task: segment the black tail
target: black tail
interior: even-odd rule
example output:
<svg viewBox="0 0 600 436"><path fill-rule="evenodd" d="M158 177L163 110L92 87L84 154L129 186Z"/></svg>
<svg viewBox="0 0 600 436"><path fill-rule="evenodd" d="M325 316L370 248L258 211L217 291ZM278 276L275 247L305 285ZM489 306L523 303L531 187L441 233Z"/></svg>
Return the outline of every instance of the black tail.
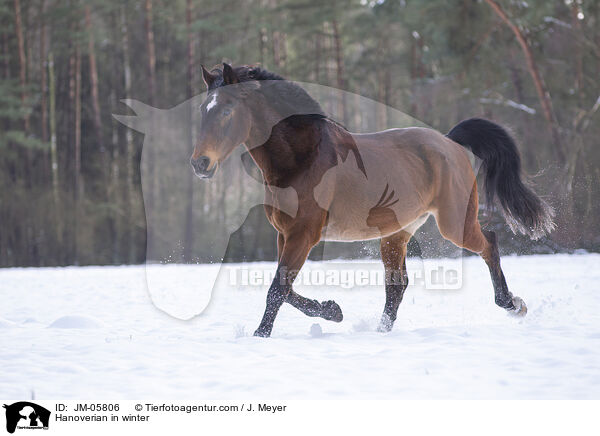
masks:
<svg viewBox="0 0 600 436"><path fill-rule="evenodd" d="M500 126L488 120L476 118L472 118L461 122L453 128L447 135L452 140L471 150L473 154L482 160L485 174L485 194L487 206L492 208L497 197L504 216L513 233L519 232L529 236L533 239L537 239L554 228L554 211L546 202L536 195L534 191L524 183L519 152L514 141L507 131Z"/></svg>

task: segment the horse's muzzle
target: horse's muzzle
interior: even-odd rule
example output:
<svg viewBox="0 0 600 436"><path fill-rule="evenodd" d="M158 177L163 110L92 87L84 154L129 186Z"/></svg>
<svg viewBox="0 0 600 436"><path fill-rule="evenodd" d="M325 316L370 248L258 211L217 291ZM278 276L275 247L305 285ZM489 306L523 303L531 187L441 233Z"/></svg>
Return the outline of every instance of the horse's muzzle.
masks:
<svg viewBox="0 0 600 436"><path fill-rule="evenodd" d="M218 165L219 164L215 164L211 170L207 170L211 162L209 157L203 156L196 159L191 158L190 163L193 169L196 176L203 179L207 179L212 178L217 169Z"/></svg>

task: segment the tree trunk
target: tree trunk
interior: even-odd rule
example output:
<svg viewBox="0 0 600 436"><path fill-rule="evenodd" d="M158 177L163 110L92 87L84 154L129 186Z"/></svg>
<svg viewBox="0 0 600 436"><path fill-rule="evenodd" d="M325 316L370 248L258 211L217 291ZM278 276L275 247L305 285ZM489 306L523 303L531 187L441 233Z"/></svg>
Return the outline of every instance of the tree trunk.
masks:
<svg viewBox="0 0 600 436"><path fill-rule="evenodd" d="M40 71L41 111L40 124L41 122L41 138L45 144L48 140L48 119L47 96L48 89L47 88L47 78L45 62L46 62L46 27L45 22L46 2L45 0L41 0L40 13L40 30L39 53Z"/></svg>
<svg viewBox="0 0 600 436"><path fill-rule="evenodd" d="M261 27L259 31L259 62L262 67L265 67L265 61L266 57L265 54L266 48L265 43L267 39L267 33L265 28Z"/></svg>
<svg viewBox="0 0 600 436"><path fill-rule="evenodd" d="M100 109L98 91L98 77L96 61L94 39L91 22L90 6L86 4L85 11L85 23L88 36L88 52L89 64L90 84L92 99L92 105L94 116L93 118L99 147L103 147L103 140Z"/></svg>
<svg viewBox="0 0 600 436"><path fill-rule="evenodd" d="M411 91L410 106L410 115L415 118L420 119L418 112L416 85L417 77L417 46L415 38L411 36L410 41L411 52L410 61L411 59L410 66Z"/></svg>
<svg viewBox="0 0 600 436"><path fill-rule="evenodd" d="M193 19L193 7L192 0L186 0L186 16L187 50L187 97L189 98L193 97L194 91L194 41L192 32L191 27Z"/></svg>
<svg viewBox="0 0 600 436"><path fill-rule="evenodd" d="M347 123L346 90L345 75L342 43L337 20L333 18L332 23L335 54L337 87L340 91L341 95L341 99L339 99L338 112L340 117L342 117L342 122Z"/></svg>
<svg viewBox="0 0 600 436"><path fill-rule="evenodd" d="M81 50L77 44L75 55L75 79L74 110L75 124L74 128L75 146L75 164L75 177L74 192L75 210L73 231L74 241L73 250L74 248L74 264L79 266L79 238L80 220L82 216L81 211L81 203L83 190L81 174Z"/></svg>
<svg viewBox="0 0 600 436"><path fill-rule="evenodd" d="M273 31L271 35L272 45L272 52L273 62L276 69L279 70L281 69L281 63L280 54L279 39L280 33L277 31Z"/></svg>
<svg viewBox="0 0 600 436"><path fill-rule="evenodd" d="M333 34L335 51L336 69L337 87L342 90L345 86L344 65L343 61L341 37L339 31L339 27L337 21L334 19L332 22Z"/></svg>
<svg viewBox="0 0 600 436"><path fill-rule="evenodd" d="M508 68L510 72L510 76L515 90L516 99L518 103L526 103L525 93L522 80L517 67L517 63L513 54L513 50L511 49L508 55L509 60ZM538 168L537 163L538 155L533 147L525 147L522 152L525 159L525 168Z"/></svg>
<svg viewBox="0 0 600 436"><path fill-rule="evenodd" d="M186 195L185 199L186 203L183 244L183 262L192 262L193 238L193 210L194 178L191 169L187 172L187 178ZM193 36L191 28L193 11L192 0L186 0L187 63L187 99L193 98L194 92L194 53ZM190 105L190 110L188 122L189 130L189 137L192 145L195 141L195 132L193 115L193 111Z"/></svg>
<svg viewBox="0 0 600 436"><path fill-rule="evenodd" d="M376 73L377 77L377 99L378 103L377 130L383 130L387 128L388 120L389 89L390 85L389 67L386 65L388 57L388 50L387 37L384 37L380 44L381 44L379 52L379 60L378 64L383 67L378 68Z"/></svg>
<svg viewBox="0 0 600 436"><path fill-rule="evenodd" d="M319 32L316 32L315 37L315 47L314 68L315 82L319 84L320 75L321 51L321 36Z"/></svg>
<svg viewBox="0 0 600 436"><path fill-rule="evenodd" d="M15 29L17 41L19 62L19 77L21 92L21 103L22 109L25 113L23 119L25 134L29 133L29 115L26 106L27 95L26 86L26 60L21 11L20 0L14 0L15 18Z"/></svg>
<svg viewBox="0 0 600 436"><path fill-rule="evenodd" d="M493 10L512 31L521 47L524 54L529 72L533 80L543 113L554 142L556 154L560 162L565 162L566 154L563 148L556 118L549 93L542 78L532 53L531 48L519 27L513 23L498 3L494 0L485 0Z"/></svg>
<svg viewBox="0 0 600 436"><path fill-rule="evenodd" d="M376 73L377 79L377 112L376 129L380 131L387 128L387 109L385 103L386 96L385 95L384 74L384 70L378 69Z"/></svg>
<svg viewBox="0 0 600 436"><path fill-rule="evenodd" d="M154 40L153 23L152 0L145 0L145 22L146 38L148 61L148 81L150 97L150 105L155 106L156 104L156 90L155 65L156 61Z"/></svg>
<svg viewBox="0 0 600 436"><path fill-rule="evenodd" d="M74 152L75 184L76 197L81 189L81 52L78 45L75 52L74 88Z"/></svg>
<svg viewBox="0 0 600 436"><path fill-rule="evenodd" d="M575 89L577 90L580 103L582 102L584 97L583 67L582 41L583 33L581 23L581 21L578 16L581 11L580 6L577 2L571 2L571 10L573 27L577 33L577 37L573 39L575 59L575 67L576 71L575 78Z"/></svg>
<svg viewBox="0 0 600 436"><path fill-rule="evenodd" d="M121 194L125 190L120 190L121 184L121 176L120 165L121 161L117 121L113 120L111 124L111 151L110 179L107 199L116 206L116 213L112 214L112 218L111 223L113 231L112 238L113 247L112 254L112 263L116 264L121 263L121 252L124 217L122 212L125 202ZM117 108L117 100L115 87L110 92L110 107ZM116 71L116 61L113 65L114 71Z"/></svg>
<svg viewBox="0 0 600 436"><path fill-rule="evenodd" d="M129 251L128 255L129 263L135 262L136 258L135 233L137 232L134 216L135 205L134 184L134 171L135 149L132 132L130 128L125 128L126 148L126 169L127 203L128 205L127 210L129 214L128 218L130 223L128 231L128 243ZM125 6L121 8L121 29L123 56L123 64L125 98L129 99L131 95L131 70L129 50L129 38Z"/></svg>
<svg viewBox="0 0 600 436"><path fill-rule="evenodd" d="M56 88L54 70L54 59L51 52L48 57L49 100L49 114L50 136L51 167L53 196L57 226L56 232L59 248L62 244L62 212L59 194L59 172L57 146L56 119Z"/></svg>
<svg viewBox="0 0 600 436"><path fill-rule="evenodd" d="M287 55L285 39L286 39L285 33L278 31L274 31L272 34L272 45L273 61L276 68L280 74L285 74L286 60Z"/></svg>
<svg viewBox="0 0 600 436"><path fill-rule="evenodd" d="M47 63L46 46L46 25L45 21L46 7L46 0L41 0L39 16L39 58L40 80L40 128L41 140L46 145L48 141L48 108L47 95L48 91L46 61ZM51 177L51 162L49 150L44 149L42 153L42 170L40 172L42 181L47 182Z"/></svg>
<svg viewBox="0 0 600 436"><path fill-rule="evenodd" d="M286 35L285 33L281 33L279 42L280 52L280 60L283 74L287 75L287 52Z"/></svg>
<svg viewBox="0 0 600 436"><path fill-rule="evenodd" d="M150 96L150 105L156 108L156 82L155 65L156 61L154 40L153 23L152 0L145 0L145 23L147 51L148 69L148 84ZM155 200L155 159L153 147L148 147L145 152L147 157L146 158L148 179L145 184L144 201L147 214L154 209ZM152 239L152 228L147 227L146 231L147 245ZM152 125L155 123L150 119Z"/></svg>
<svg viewBox="0 0 600 436"><path fill-rule="evenodd" d="M10 60L9 56L5 55L4 57L3 55L4 71L4 77L7 79L11 78L10 77ZM9 46L8 39L9 41L8 33L4 30L2 34L3 36L3 52L5 53L9 53Z"/></svg>

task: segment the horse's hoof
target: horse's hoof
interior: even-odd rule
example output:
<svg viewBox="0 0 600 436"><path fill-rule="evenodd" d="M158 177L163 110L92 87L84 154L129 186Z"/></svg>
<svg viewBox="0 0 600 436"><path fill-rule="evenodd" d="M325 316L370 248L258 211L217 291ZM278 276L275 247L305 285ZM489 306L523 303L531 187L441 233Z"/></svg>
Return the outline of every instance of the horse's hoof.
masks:
<svg viewBox="0 0 600 436"><path fill-rule="evenodd" d="M272 332L265 330L267 329L261 329L260 327L254 332L254 336L257 337L264 337L262 338L270 337L270 333Z"/></svg>
<svg viewBox="0 0 600 436"><path fill-rule="evenodd" d="M386 333L391 331L393 327L393 322L390 317L386 314L383 314L379 325L377 328L377 332Z"/></svg>
<svg viewBox="0 0 600 436"><path fill-rule="evenodd" d="M343 319L343 314L341 309L339 305L332 300L330 300L321 303L322 308L321 313L321 317L326 320L337 322L341 322Z"/></svg>
<svg viewBox="0 0 600 436"><path fill-rule="evenodd" d="M519 297L516 296L512 298L512 302L514 306L514 309L510 310L510 314L514 316L523 317L527 314L527 307L523 300Z"/></svg>

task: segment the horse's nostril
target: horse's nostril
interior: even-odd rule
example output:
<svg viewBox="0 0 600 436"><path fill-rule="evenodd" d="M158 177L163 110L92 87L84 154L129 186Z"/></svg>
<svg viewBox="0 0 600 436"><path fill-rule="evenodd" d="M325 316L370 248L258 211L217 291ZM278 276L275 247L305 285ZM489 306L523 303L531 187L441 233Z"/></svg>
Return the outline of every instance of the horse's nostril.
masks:
<svg viewBox="0 0 600 436"><path fill-rule="evenodd" d="M196 172L204 172L209 167L210 163L210 158L206 156L202 156L196 159L191 158L190 162L192 166Z"/></svg>
<svg viewBox="0 0 600 436"><path fill-rule="evenodd" d="M200 164L203 170L205 170L209 167L210 163L210 158L206 157L207 156L202 156L200 159Z"/></svg>

